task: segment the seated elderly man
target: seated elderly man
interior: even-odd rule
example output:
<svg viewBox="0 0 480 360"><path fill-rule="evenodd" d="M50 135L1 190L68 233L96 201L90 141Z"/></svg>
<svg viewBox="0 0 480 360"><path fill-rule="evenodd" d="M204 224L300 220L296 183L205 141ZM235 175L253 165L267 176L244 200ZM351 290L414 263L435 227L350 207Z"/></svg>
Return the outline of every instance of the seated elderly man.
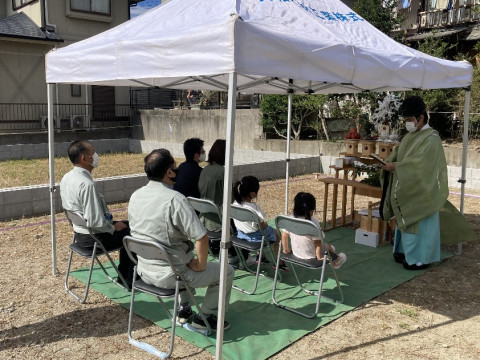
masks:
<svg viewBox="0 0 480 360"><path fill-rule="evenodd" d="M145 171L149 180L148 184L134 192L130 200L128 210L130 227L132 236L141 239L157 241L168 248L171 254L174 264L192 288L207 287L207 289L201 309L212 329L216 331L219 290L220 270L220 263L207 262L209 240L206 230L199 220L195 212L184 195L172 189L176 176L175 162L169 151L165 149L156 149L144 158ZM138 257L138 274L146 283L165 288L174 288L176 278L170 267L161 261L149 260ZM177 322L186 323L193 314L192 310L189 304L188 294L182 292L180 296L180 306L177 316ZM228 264L227 276L226 306L228 306L234 273L234 269ZM195 315L192 321L192 326L202 329L208 328L199 315ZM225 320L224 329L228 329L230 325ZM196 258L192 250L196 249Z"/></svg>
<svg viewBox="0 0 480 360"><path fill-rule="evenodd" d="M125 222L119 221L112 221L113 218L108 209L103 196L95 185L91 173L99 164L98 155L91 144L85 140L76 140L69 145L68 152L68 156L74 167L67 173L63 177L60 184L60 191L63 209L79 213L83 216L87 224L101 241L104 246L107 250L117 248L120 243L122 245L123 237L130 234L128 226ZM124 248L121 248L118 269L126 281L130 287L133 279L133 265ZM74 230L76 238L77 244L82 247L92 249L95 244L87 229L74 225Z"/></svg>

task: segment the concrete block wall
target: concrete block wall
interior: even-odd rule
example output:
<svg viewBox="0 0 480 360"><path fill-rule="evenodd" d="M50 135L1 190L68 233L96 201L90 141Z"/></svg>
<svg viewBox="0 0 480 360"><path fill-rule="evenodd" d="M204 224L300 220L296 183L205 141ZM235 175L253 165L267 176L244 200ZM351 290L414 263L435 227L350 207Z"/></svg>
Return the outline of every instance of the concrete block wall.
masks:
<svg viewBox="0 0 480 360"><path fill-rule="evenodd" d="M32 186L18 187L0 189L0 219L6 219L26 217L31 216L34 214L45 214L50 212L50 194L48 185L36 185ZM60 198L55 195L55 206L57 209L61 209L61 203Z"/></svg>
<svg viewBox="0 0 480 360"><path fill-rule="evenodd" d="M3 161L13 159L19 159L48 158L49 155L48 150L48 143L36 143L32 144L0 145L0 161ZM130 152L130 146L129 139L90 139L90 141L98 153L119 152ZM63 157L67 156L67 149L71 142L69 141L64 142L55 142L54 151L55 156Z"/></svg>
<svg viewBox="0 0 480 360"><path fill-rule="evenodd" d="M31 186L0 189L0 220L27 217L35 215L41 215L50 213L50 198L48 185ZM133 192L146 184L148 180L145 174L136 174L134 175L119 176L96 179L95 181L96 185L104 196L107 203L122 202L128 202ZM255 175L261 180L267 180L285 177L285 160L275 160L273 161L250 163L244 163L233 166L233 182L240 180L243 176L250 175ZM290 174L295 175L308 174L313 172L317 172L319 165L318 157L312 157L303 155L299 156L298 155L290 161ZM61 200L59 188L59 184L56 184L56 190L54 194L55 207L57 212L63 211L61 204Z"/></svg>
<svg viewBox="0 0 480 360"><path fill-rule="evenodd" d="M250 149L235 149L234 158L233 181L240 180L243 176L255 174L260 180L277 179L285 177L285 142L280 140L255 140L256 150ZM48 184L16 188L0 189L0 219L8 219L50 213L50 201ZM334 174L330 166L335 164L335 160L343 149L341 143L324 143L293 141L291 146L292 152L298 152L291 155L289 170L291 175L317 173ZM114 152L124 152L147 153L154 149L162 147L170 150L175 157L183 158L183 144L145 140L125 139L100 139L90 140L99 153ZM143 174L97 179L97 184L108 202L126 202L134 191L145 184L147 180ZM17 157L24 158L48 157L48 144L21 144L19 145L0 145L0 161ZM461 175L461 149L446 148L446 153L448 165L448 179L450 187L460 187L458 180ZM469 151L467 159L466 180L466 188L480 189L480 157L478 153ZM55 152L57 156L65 156L70 141L55 143ZM58 211L62 209L58 190L55 194L55 206ZM210 143L205 146L208 153Z"/></svg>
<svg viewBox="0 0 480 360"><path fill-rule="evenodd" d="M95 182L98 188L102 193L107 203L122 202L127 202L134 191L143 186L149 181L144 174L134 174L136 175L119 176L104 178L97 179Z"/></svg>

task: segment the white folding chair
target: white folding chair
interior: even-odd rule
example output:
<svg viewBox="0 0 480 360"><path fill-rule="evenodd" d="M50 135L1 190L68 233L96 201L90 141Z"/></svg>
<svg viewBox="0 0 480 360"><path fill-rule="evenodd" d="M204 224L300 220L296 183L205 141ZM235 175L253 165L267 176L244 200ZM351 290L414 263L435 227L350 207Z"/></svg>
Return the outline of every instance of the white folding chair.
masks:
<svg viewBox="0 0 480 360"><path fill-rule="evenodd" d="M126 236L123 240L124 246L130 259L135 263L131 295L128 325L128 335L130 344L143 350L160 358L165 359L171 356L174 347L175 331L177 325L191 331L197 332L207 336L211 334L211 328L197 301L194 296L192 290L173 264L169 253L166 247L155 241L138 239L131 236ZM132 319L134 311L135 293L137 291L152 295L156 297L165 311L172 320L172 328L169 348L168 352L162 352L150 344L136 340L132 336ZM169 289L157 287L146 283L141 279L137 279L137 267L138 261L133 254L147 260L160 260L166 262L171 268L176 277L176 282L175 289ZM181 324L176 322L176 318L178 307L178 300L180 291L186 291L197 309L208 329L204 330L194 328L190 323ZM174 303L173 314L168 309L162 299L174 297Z"/></svg>
<svg viewBox="0 0 480 360"><path fill-rule="evenodd" d="M231 235L231 240L236 250L238 256L245 270L252 273L255 273L255 282L252 290L248 291L235 285L232 286L234 289L250 295L254 294L257 288L259 276L264 274L260 274L261 261L264 249L266 248L274 262L275 258L273 251L269 242L266 238L265 234L261 227L261 222L256 212L251 209L231 204L230 214L231 218L243 222L255 222L262 233L262 241L254 242L239 238L235 235ZM250 269L242 252L237 249L239 248L244 249L250 252L255 252L259 251L258 258L259 260L256 267L256 272Z"/></svg>
<svg viewBox="0 0 480 360"><path fill-rule="evenodd" d="M328 299L338 303L342 303L344 299L342 290L335 270L332 264L333 259L327 249L321 231L313 222L303 219L299 219L283 215L279 215L275 219L276 228L286 230L291 233L298 235L311 235L322 239L323 260L311 259L300 259L291 253L287 254L282 253L282 244L280 243L277 259L277 265L275 273L272 295L273 302L279 307L307 318L314 318L318 314L321 301L325 270L327 263L329 264L333 272L340 295L340 300ZM281 260L290 264L298 285L301 289L311 295L317 295L317 300L315 310L312 314L308 314L287 306L279 304L275 297L278 271L278 266ZM294 266L300 266L315 271L320 271L320 278L318 291L313 291L306 289L300 280ZM322 298L328 298L324 296Z"/></svg>
<svg viewBox="0 0 480 360"><path fill-rule="evenodd" d="M96 237L91 228L87 227L86 222L81 214L69 210L65 210L66 217L72 227L74 225L87 228L94 243L93 248L87 248L79 246L76 241L75 232L73 235L71 244L65 280L65 287L68 293L72 295L75 299L81 303L85 302L87 298L94 264L96 259L97 263L109 279L116 284L123 287L129 291L129 287L126 281L119 271L115 263L109 254L115 251L119 251L122 247L121 243L116 247L112 249L106 250L100 239ZM88 277L84 292L83 297L76 295L71 289L68 284L73 254L73 252L85 258L91 259L90 264ZM98 258L101 255L105 255L116 272L121 283L110 276Z"/></svg>

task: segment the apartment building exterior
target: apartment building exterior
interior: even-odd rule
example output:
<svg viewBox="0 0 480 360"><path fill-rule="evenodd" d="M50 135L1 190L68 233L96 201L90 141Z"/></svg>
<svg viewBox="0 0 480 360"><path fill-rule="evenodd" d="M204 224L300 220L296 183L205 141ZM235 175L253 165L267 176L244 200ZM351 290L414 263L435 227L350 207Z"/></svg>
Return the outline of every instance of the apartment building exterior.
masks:
<svg viewBox="0 0 480 360"><path fill-rule="evenodd" d="M480 0L398 0L397 14L405 16L406 20L401 28L396 29L395 34L406 34L406 41L418 41L423 39L428 36L440 37L449 39L453 42L463 42L467 49L473 47L480 38Z"/></svg>
<svg viewBox="0 0 480 360"><path fill-rule="evenodd" d="M45 128L46 120L47 87L45 79L45 54L55 48L63 47L105 31L129 20L129 6L143 0L0 0L0 131L6 131ZM119 116L124 118L124 111L118 105L129 105L129 89L100 86L70 85L58 84L55 91L56 116L55 123L57 127L90 127L95 119Z"/></svg>

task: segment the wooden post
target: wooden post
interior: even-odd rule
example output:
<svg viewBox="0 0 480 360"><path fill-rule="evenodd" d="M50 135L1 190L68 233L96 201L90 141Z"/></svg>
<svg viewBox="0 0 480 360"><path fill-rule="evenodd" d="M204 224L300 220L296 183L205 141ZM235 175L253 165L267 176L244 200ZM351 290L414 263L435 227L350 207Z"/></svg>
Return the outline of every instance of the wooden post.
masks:
<svg viewBox="0 0 480 360"><path fill-rule="evenodd" d="M329 185L326 181L324 187L324 198L323 217L323 221L322 226L325 231L327 228L327 224L326 220L327 218L328 200L328 189Z"/></svg>

